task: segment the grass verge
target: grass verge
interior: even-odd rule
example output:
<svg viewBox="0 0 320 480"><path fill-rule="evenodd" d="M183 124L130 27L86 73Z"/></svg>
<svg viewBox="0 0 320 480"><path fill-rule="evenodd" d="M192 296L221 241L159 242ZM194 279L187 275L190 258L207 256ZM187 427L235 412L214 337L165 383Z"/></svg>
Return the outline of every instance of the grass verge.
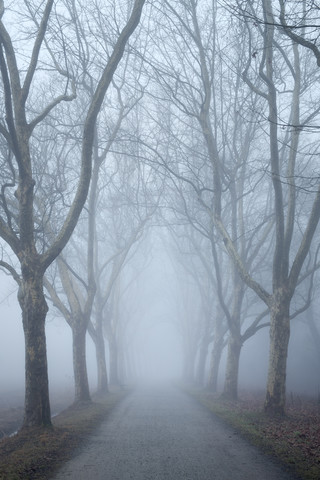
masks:
<svg viewBox="0 0 320 480"><path fill-rule="evenodd" d="M297 406L292 405L288 407L288 414L284 417L271 417L264 414L261 403L247 399L237 402L227 401L202 391L190 390L186 391L232 427L250 442L285 465L289 471L304 480L320 480L320 417L319 406L315 404L301 403Z"/></svg>
<svg viewBox="0 0 320 480"><path fill-rule="evenodd" d="M7 437L0 442L0 480L34 480L38 479L45 480L51 478L60 466L66 461L74 456L77 451L83 444L87 438L98 426L112 409L129 392L123 391L109 393L102 397L97 398L94 402L83 405L71 406L53 419L53 428L42 429L32 428L22 431L12 437Z"/></svg>

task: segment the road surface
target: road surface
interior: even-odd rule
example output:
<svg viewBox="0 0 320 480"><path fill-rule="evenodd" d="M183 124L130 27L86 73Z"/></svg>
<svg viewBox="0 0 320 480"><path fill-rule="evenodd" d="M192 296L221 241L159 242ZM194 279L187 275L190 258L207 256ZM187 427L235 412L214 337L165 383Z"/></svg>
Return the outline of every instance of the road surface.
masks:
<svg viewBox="0 0 320 480"><path fill-rule="evenodd" d="M294 476L287 473L271 460L241 438L233 429L226 426L212 414L187 395L174 388L163 389L158 387L140 389L127 397L113 410L106 420L91 437L78 456L67 463L59 470L53 480L210 480L294 480Z"/></svg>

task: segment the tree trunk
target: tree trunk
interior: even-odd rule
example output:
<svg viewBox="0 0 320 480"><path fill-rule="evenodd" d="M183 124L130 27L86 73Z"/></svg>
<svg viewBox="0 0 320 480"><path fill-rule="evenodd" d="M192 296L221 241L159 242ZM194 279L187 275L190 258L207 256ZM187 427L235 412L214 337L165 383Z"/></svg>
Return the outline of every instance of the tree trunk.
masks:
<svg viewBox="0 0 320 480"><path fill-rule="evenodd" d="M96 322L94 326L90 320L88 326L88 332L95 345L97 368L97 393L104 393L108 392L108 378L106 362L105 343L103 334L102 321L101 311L97 308L96 317Z"/></svg>
<svg viewBox="0 0 320 480"><path fill-rule="evenodd" d="M286 397L286 372L288 348L290 333L290 317L289 313L291 296L286 292L284 288L279 288L273 298L273 302L271 308L270 331L270 348L266 398L265 403L265 411L270 414L275 415L284 415L285 411Z"/></svg>
<svg viewBox="0 0 320 480"><path fill-rule="evenodd" d="M311 338L313 343L314 349L316 356L318 368L320 367L320 348L319 350L320 342L320 333L317 327L316 323L314 319L313 309L312 304L310 308L309 306L309 311L307 317L307 324L310 330Z"/></svg>
<svg viewBox="0 0 320 480"><path fill-rule="evenodd" d="M198 362L196 372L196 377L195 379L198 385L202 386L204 385L205 371L208 353L208 347L209 345L208 338L207 336L202 339L199 355Z"/></svg>
<svg viewBox="0 0 320 480"><path fill-rule="evenodd" d="M101 336L98 331L94 339L95 347L96 351L97 369L97 393L104 393L108 392L108 379L106 363L105 344L102 332L101 331Z"/></svg>
<svg viewBox="0 0 320 480"><path fill-rule="evenodd" d="M45 320L48 309L43 290L43 279L40 273L30 273L22 279L19 291L18 298L22 311L22 315L25 343L25 410L24 414L23 427L40 426L51 426L51 415L49 398L48 377L45 326Z"/></svg>
<svg viewBox="0 0 320 480"><path fill-rule="evenodd" d="M91 401L88 379L87 371L86 356L86 322L77 319L72 325L73 347L73 366L74 372L75 392L75 396L74 403L89 402Z"/></svg>
<svg viewBox="0 0 320 480"><path fill-rule="evenodd" d="M238 384L239 364L240 356L242 345L241 338L239 334L234 334L230 331L230 336L228 344L228 351L226 372L224 388L223 397L233 400L238 400Z"/></svg>
<svg viewBox="0 0 320 480"><path fill-rule="evenodd" d="M108 336L109 349L109 358L110 364L109 369L110 384L113 385L119 385L118 366L118 349L117 342L115 338L114 334L112 334Z"/></svg>
<svg viewBox="0 0 320 480"><path fill-rule="evenodd" d="M215 337L214 343L212 348L209 373L207 385L207 390L213 393L217 392L218 388L218 376L220 364L223 348L223 338Z"/></svg>

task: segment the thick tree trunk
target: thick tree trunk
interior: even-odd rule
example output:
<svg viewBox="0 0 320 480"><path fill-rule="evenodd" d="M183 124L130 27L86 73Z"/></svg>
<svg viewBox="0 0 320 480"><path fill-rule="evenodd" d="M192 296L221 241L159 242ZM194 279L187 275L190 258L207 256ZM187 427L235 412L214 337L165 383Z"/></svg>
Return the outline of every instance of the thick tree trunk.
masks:
<svg viewBox="0 0 320 480"><path fill-rule="evenodd" d="M108 379L106 363L105 344L102 332L101 331L101 336L98 332L94 340L96 352L97 368L97 393L104 393L108 392Z"/></svg>
<svg viewBox="0 0 320 480"><path fill-rule="evenodd" d="M73 346L73 367L74 371L75 393L75 397L74 402L77 403L86 402L90 402L91 400L89 388L86 359L86 322L80 321L75 321L72 326Z"/></svg>
<svg viewBox="0 0 320 480"><path fill-rule="evenodd" d="M40 426L51 426L51 417L49 397L47 361L45 325L45 320L48 308L43 291L43 282L42 275L38 273L29 274L22 280L18 296L19 301L22 311L22 315L25 343L25 407L23 427Z"/></svg>
<svg viewBox="0 0 320 480"><path fill-rule="evenodd" d="M223 348L223 338L215 338L214 343L212 349L210 362L210 366L207 385L207 390L213 393L217 392L218 388L218 376L220 364Z"/></svg>
<svg viewBox="0 0 320 480"><path fill-rule="evenodd" d="M285 411L286 397L286 374L288 347L290 335L290 317L289 313L290 307L290 297L286 292L284 288L280 288L274 296L271 308L270 331L270 345L269 362L267 386L265 405L265 411L270 414L275 415L284 415Z"/></svg>
<svg viewBox="0 0 320 480"><path fill-rule="evenodd" d="M238 400L238 386L239 364L240 356L242 345L240 335L231 333L228 344L228 351L226 371L225 381L224 388L223 397L233 400Z"/></svg>

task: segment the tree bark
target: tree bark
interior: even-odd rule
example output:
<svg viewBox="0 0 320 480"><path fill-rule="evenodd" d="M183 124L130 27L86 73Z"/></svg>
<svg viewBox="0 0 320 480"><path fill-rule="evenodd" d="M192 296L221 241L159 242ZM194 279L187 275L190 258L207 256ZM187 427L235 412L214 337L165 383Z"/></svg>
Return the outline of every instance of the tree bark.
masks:
<svg viewBox="0 0 320 480"><path fill-rule="evenodd" d="M39 272L32 275L28 275L23 278L20 286L18 297L22 311L22 315L25 343L25 408L23 424L23 428L34 426L51 426L51 416L49 398L47 359L46 346L45 323L46 314L48 309L43 290L43 286L42 273Z"/></svg>
<svg viewBox="0 0 320 480"><path fill-rule="evenodd" d="M106 364L105 345L104 338L102 332L94 338L95 347L96 351L97 369L97 393L104 393L108 392L108 377Z"/></svg>
<svg viewBox="0 0 320 480"><path fill-rule="evenodd" d="M223 348L223 338L216 337L212 348L211 356L210 367L207 385L207 390L213 393L216 393L218 389L218 376L220 364Z"/></svg>
<svg viewBox="0 0 320 480"><path fill-rule="evenodd" d="M273 296L273 301L271 306L270 325L270 344L269 361L267 387L265 405L265 411L270 414L277 415L284 415L285 411L286 395L286 370L289 340L290 336L290 313L289 315L291 297L285 288L281 286Z"/></svg>
<svg viewBox="0 0 320 480"><path fill-rule="evenodd" d="M96 354L97 372L97 393L104 393L108 392L108 377L106 361L105 342L103 332L103 326L102 314L100 310L97 305L95 324L93 324L90 320L88 326L88 331L94 343L95 347Z"/></svg>
<svg viewBox="0 0 320 480"><path fill-rule="evenodd" d="M316 355L317 360L318 368L320 367L320 352L319 348L320 342L320 334L318 329L314 318L313 307L311 306L308 313L307 320L307 324L309 328L314 348L314 351Z"/></svg>
<svg viewBox="0 0 320 480"><path fill-rule="evenodd" d="M116 386L120 384L119 380L118 371L118 348L116 339L114 335L112 334L108 334L109 354L109 363L110 361L109 372L110 384Z"/></svg>
<svg viewBox="0 0 320 480"><path fill-rule="evenodd" d="M30 104L29 93L32 88L41 48L45 40L47 26L54 0L47 0L45 4L44 12L35 35L33 45L29 44L27 50L31 52L30 60L23 74L19 71L15 47L2 20L4 11L3 2L0 6L0 72L2 80L1 96L4 109L3 116L6 120L2 124L1 133L7 144L8 150L16 158L6 166L12 171L18 171L13 176L13 186L18 186L15 193L18 203L18 213L15 205L12 212L3 199L5 214L0 217L0 236L11 248L21 265L21 277L18 281L19 285L19 293L18 297L21 308L25 341L26 372L25 399L25 413L23 427L51 425L46 351L45 322L47 307L43 291L43 276L45 271L61 252L69 240L76 225L86 200L91 177L91 160L95 126L104 98L129 38L139 23L142 10L145 0L135 0L132 12L127 23L119 35L110 58L102 73L88 111L83 131L81 163L81 172L74 198L62 227L48 248L46 243L41 254L38 253L35 231L39 229L33 217L35 203L34 192L35 180L32 176L34 169L30 149L30 139L34 129L51 111L59 102L71 100L75 96L64 94L56 98L39 114L33 118L32 112L25 106ZM77 359L77 371L84 367L82 360L85 349L85 332L78 335L74 331L74 354ZM6 180L2 185L1 194L4 199L5 191ZM18 218L17 226L12 223L12 218Z"/></svg>
<svg viewBox="0 0 320 480"><path fill-rule="evenodd" d="M73 365L74 371L75 393L75 398L74 403L90 402L91 398L89 388L86 359L86 335L87 327L86 322L80 321L75 321L72 325L73 351Z"/></svg>
<svg viewBox="0 0 320 480"><path fill-rule="evenodd" d="M200 349L199 354L198 362L196 371L196 375L195 379L197 384L201 386L205 385L204 384L205 374L205 369L207 360L209 343L208 337L204 337L202 340Z"/></svg>
<svg viewBox="0 0 320 480"><path fill-rule="evenodd" d="M238 383L239 363L242 344L240 335L232 333L231 330L228 345L228 351L226 372L224 388L223 396L228 399L234 400L238 400Z"/></svg>

